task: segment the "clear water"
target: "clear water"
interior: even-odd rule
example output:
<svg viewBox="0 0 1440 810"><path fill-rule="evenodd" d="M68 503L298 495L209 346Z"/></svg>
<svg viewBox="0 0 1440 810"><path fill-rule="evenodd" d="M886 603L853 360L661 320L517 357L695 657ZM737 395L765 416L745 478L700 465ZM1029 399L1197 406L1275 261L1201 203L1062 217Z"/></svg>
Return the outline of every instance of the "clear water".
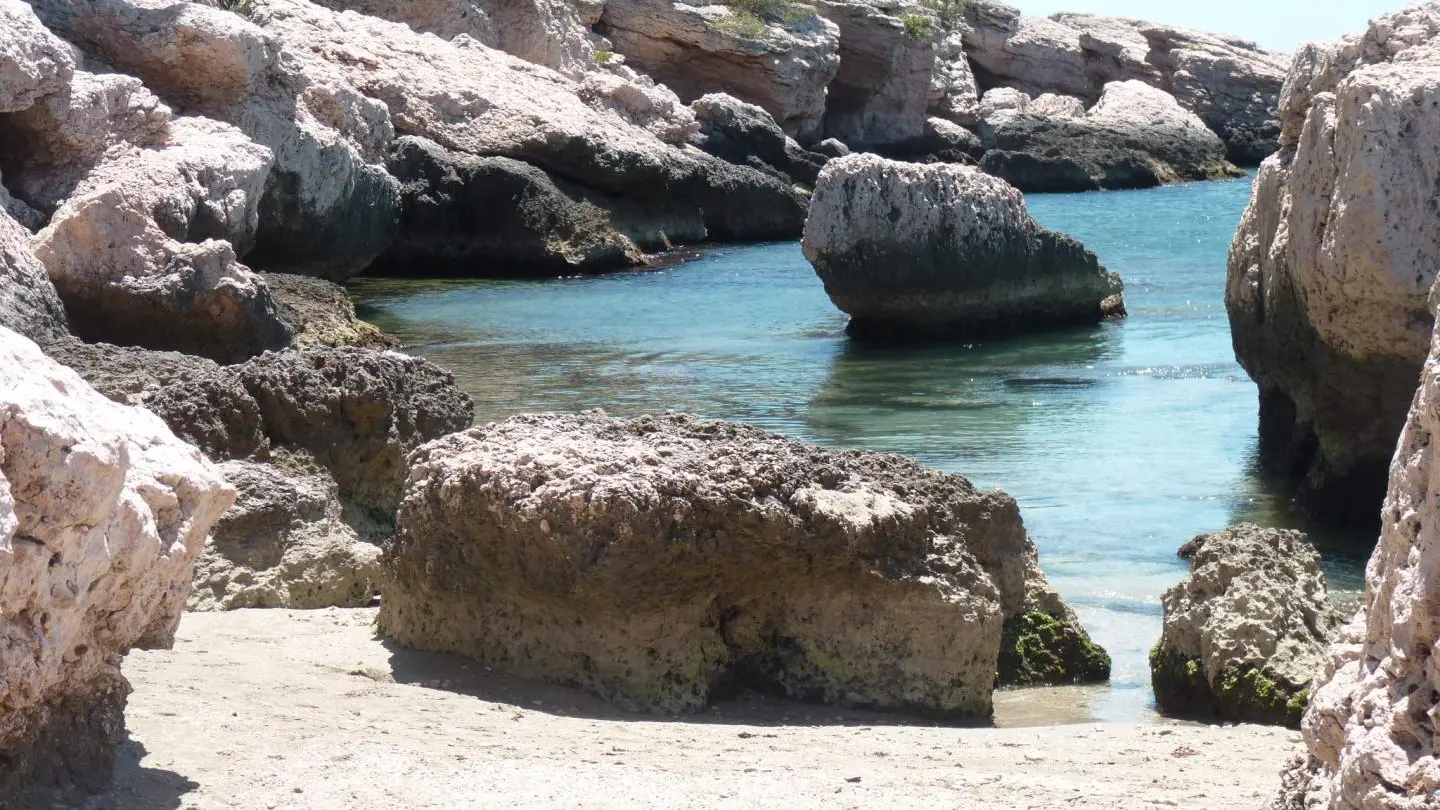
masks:
<svg viewBox="0 0 1440 810"><path fill-rule="evenodd" d="M534 282L487 282L362 280L353 287L365 317L402 337L417 352L452 370L476 402L479 423L522 411L602 408L619 416L676 409L743 421L834 447L896 451L1014 495L1038 547L1045 572L1116 661L1110 688L1062 690L1057 716L1140 721L1152 712L1146 652L1159 636L1161 593L1185 573L1174 551L1194 534L1249 520L1271 525L1294 525L1281 491L1255 468L1257 390L1233 359L1223 300L1226 252L1251 186L1245 179L1138 191L1029 197L1031 212L1044 225L1077 236L1125 280L1129 318L1121 323L969 345L867 349L844 336L846 317L833 308L796 242L725 248L652 272ZM1333 588L1357 588L1366 538L1320 536Z"/></svg>

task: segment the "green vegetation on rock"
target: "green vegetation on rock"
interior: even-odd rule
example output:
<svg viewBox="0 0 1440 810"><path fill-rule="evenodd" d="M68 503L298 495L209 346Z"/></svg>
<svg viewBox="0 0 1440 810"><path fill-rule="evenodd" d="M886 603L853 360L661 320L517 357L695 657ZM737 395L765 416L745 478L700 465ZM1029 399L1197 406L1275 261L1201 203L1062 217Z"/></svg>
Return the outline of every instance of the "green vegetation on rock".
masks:
<svg viewBox="0 0 1440 810"><path fill-rule="evenodd" d="M731 11L728 17L719 20L714 24L722 31L745 39L757 39L763 37L769 24L776 24L788 28L814 18L818 14L813 6L782 0L725 0Z"/></svg>
<svg viewBox="0 0 1440 810"><path fill-rule="evenodd" d="M947 32L954 30L963 19L968 8L968 0L921 0L920 6L933 13L941 29Z"/></svg>
<svg viewBox="0 0 1440 810"><path fill-rule="evenodd" d="M934 19L925 15L905 13L898 17L904 26L907 34L911 39L923 40L932 36Z"/></svg>
<svg viewBox="0 0 1440 810"><path fill-rule="evenodd" d="M1150 652L1152 683L1159 708L1167 715L1197 719L1217 719L1298 727L1309 700L1309 688L1293 689L1269 676L1262 669L1247 665L1225 670L1213 687L1207 680L1199 661L1163 649L1157 644Z"/></svg>
<svg viewBox="0 0 1440 810"><path fill-rule="evenodd" d="M1000 686L1011 686L1104 682L1110 677L1111 659L1106 651L1089 639L1082 629L1070 621L1037 610L1009 617L1004 622L997 680Z"/></svg>

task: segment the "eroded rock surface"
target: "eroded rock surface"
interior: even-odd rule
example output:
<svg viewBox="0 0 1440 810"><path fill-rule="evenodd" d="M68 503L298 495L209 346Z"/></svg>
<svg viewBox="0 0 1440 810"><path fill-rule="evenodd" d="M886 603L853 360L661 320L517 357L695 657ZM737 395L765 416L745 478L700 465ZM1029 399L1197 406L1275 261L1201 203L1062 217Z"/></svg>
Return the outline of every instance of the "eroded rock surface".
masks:
<svg viewBox="0 0 1440 810"><path fill-rule="evenodd" d="M1404 810L1433 807L1440 792L1440 758L1434 721L1440 678L1434 647L1440 628L1440 580L1434 573L1440 558L1440 521L1435 493L1440 482L1440 462L1435 451L1440 434L1440 341L1432 345L1392 462L1379 542L1366 567L1364 605L1329 651L1318 675L1303 724L1304 750L1287 767L1280 790L1269 806L1273 810ZM1413 10L1386 19L1398 33L1414 23Z"/></svg>
<svg viewBox="0 0 1440 810"><path fill-rule="evenodd" d="M68 335L64 307L44 267L36 257L30 245L30 233L5 211L0 210L0 325L39 343L47 343Z"/></svg>
<svg viewBox="0 0 1440 810"><path fill-rule="evenodd" d="M860 154L831 161L821 173L806 224L803 249L836 306L851 315L851 334L875 337L955 337L1095 322L1123 312L1120 279L1100 266L1094 255L1075 239L1040 228L1029 216L1021 192L1001 180L970 167L954 165L916 165Z"/></svg>
<svg viewBox="0 0 1440 810"><path fill-rule="evenodd" d="M142 409L115 404L89 387L77 374L47 358L33 342L0 327L0 500L0 777L0 796L15 807L51 806L108 782L115 749L124 734L123 710L129 688L118 668L122 655L134 646L169 646L189 592L192 567L212 527L236 495L197 450L177 439L158 418Z"/></svg>
<svg viewBox="0 0 1440 810"><path fill-rule="evenodd" d="M1372 523L1384 490L1385 474L1426 352L1433 320L1425 301L1440 261L1440 141L1417 134L1440 131L1440 87L1440 8L1431 3L1377 19L1363 35L1301 48L1281 96L1282 150L1262 165L1251 200L1231 247L1226 299L1237 358L1260 387L1260 448L1263 462L1298 482L1300 503L1322 520Z"/></svg>
<svg viewBox="0 0 1440 810"><path fill-rule="evenodd" d="M963 478L926 469L900 456L830 452L746 426L677 415L621 420L591 411L581 415L526 415L444 438L417 450L395 540L384 556L387 579L379 622L384 633L408 647L461 653L510 674L581 686L629 710L688 713L703 708L715 693L736 686L772 689L805 700L908 711L961 720L988 718L1005 622L1010 619L1042 614L1070 627L1070 643L1083 645L1088 654L1057 648L1032 650L1029 663L1052 681L1107 678L1109 658L1093 646L1041 574L1014 500L1000 492L980 493ZM1085 667L1059 672L1052 659L1089 661Z"/></svg>
<svg viewBox="0 0 1440 810"><path fill-rule="evenodd" d="M898 4L884 4L860 0L818 0L817 9L839 27L839 68L827 89L824 125L824 134L853 145L884 147L912 139L923 133L935 70L936 46L932 34L917 36L910 32L901 16L920 9L902 10ZM964 105L964 89L951 89L950 104ZM964 82L957 74L951 82Z"/></svg>
<svg viewBox="0 0 1440 810"><path fill-rule="evenodd" d="M1297 728L1309 697L1309 687L1329 642L1333 640L1340 623L1329 600L1318 553L1301 532L1242 524L1221 532L1197 536L1179 551L1190 563L1190 576L1163 594L1164 618L1162 637L1150 654L1152 682L1161 712L1182 717L1289 725Z"/></svg>

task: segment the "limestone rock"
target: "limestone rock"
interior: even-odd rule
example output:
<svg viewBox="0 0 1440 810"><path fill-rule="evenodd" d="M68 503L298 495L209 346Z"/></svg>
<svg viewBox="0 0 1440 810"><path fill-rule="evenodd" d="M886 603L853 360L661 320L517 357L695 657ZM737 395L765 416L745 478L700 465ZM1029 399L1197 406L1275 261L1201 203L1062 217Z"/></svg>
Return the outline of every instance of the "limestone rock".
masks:
<svg viewBox="0 0 1440 810"><path fill-rule="evenodd" d="M972 126L979 122L979 90L968 59L965 55L962 34L956 32L947 34L936 43L933 73L927 107L932 115L966 126Z"/></svg>
<svg viewBox="0 0 1440 810"><path fill-rule="evenodd" d="M710 93L723 92L763 108L773 116L787 134L807 142L819 135L826 110L826 91L840 66L838 26L821 17L812 15L792 20L761 21L753 37L736 24L736 13L724 5L695 5L657 0L607 0L600 23L616 49L632 65L674 90L687 103Z"/></svg>
<svg viewBox="0 0 1440 810"><path fill-rule="evenodd" d="M814 145L813 150L815 153L823 155L829 158L836 158L851 154L852 151L848 145L837 139L833 138L828 138Z"/></svg>
<svg viewBox="0 0 1440 810"><path fill-rule="evenodd" d="M36 257L29 244L30 234L4 211L0 211L0 326L16 332L29 339L45 344L68 335L66 315L63 305L44 267Z"/></svg>
<svg viewBox="0 0 1440 810"><path fill-rule="evenodd" d="M698 132L700 127L692 110L681 102L676 94L667 87L649 82L632 81L610 73L597 72L586 75L581 81L576 96L593 108L612 111L631 124L647 131L662 141L672 144L684 143Z"/></svg>
<svg viewBox="0 0 1440 810"><path fill-rule="evenodd" d="M343 287L322 279L278 273L263 273L263 278L281 318L294 332L293 345L300 347L311 346L355 346L385 348L398 346L399 340L357 317L355 306Z"/></svg>
<svg viewBox="0 0 1440 810"><path fill-rule="evenodd" d="M1390 469L1389 487L1381 514L1382 528L1378 545L1367 564L1364 603L1354 620L1345 626L1315 679L1314 690L1303 723L1304 751L1289 767L1271 807L1275 810L1398 810L1433 806L1440 784L1440 759L1433 720L1440 677L1432 649L1440 622L1440 580L1433 574L1440 551L1435 493L1440 480L1436 451L1440 422L1440 343L1433 342ZM1378 19L1367 39L1380 27L1399 36L1436 28L1416 25L1417 17L1433 14L1433 6Z"/></svg>
<svg viewBox="0 0 1440 810"><path fill-rule="evenodd" d="M124 404L142 404L146 393L172 383L213 376L220 367L213 360L183 353L159 351L101 343L85 343L73 337L67 337L42 346L46 355L78 373L87 383L109 399ZM167 424L181 420L166 419Z"/></svg>
<svg viewBox="0 0 1440 810"><path fill-rule="evenodd" d="M348 11L405 24L417 32L434 34L446 41L464 35L490 47L502 48L497 22L487 10L484 3L472 0L347 0L321 0L317 4L335 11ZM534 27L536 22L532 19L524 27ZM499 4L489 0L490 4Z"/></svg>
<svg viewBox="0 0 1440 810"><path fill-rule="evenodd" d="M698 98L692 105L700 126L700 147L706 151L733 163L775 169L791 181L812 185L827 159L824 155L805 150L792 138L788 137L773 118L762 108L722 93L714 93Z"/></svg>
<svg viewBox="0 0 1440 810"><path fill-rule="evenodd" d="M123 709L129 688L118 668L123 653L135 646L169 646L189 590L192 567L213 525L236 495L198 451L175 438L159 419L143 410L112 403L89 387L79 376L45 357L37 346L12 331L0 330L0 480L0 641L0 795L18 807L70 805L65 789L94 790L109 780L115 747L124 737ZM45 795L58 787L62 796Z"/></svg>
<svg viewBox="0 0 1440 810"><path fill-rule="evenodd" d="M839 68L827 91L824 124L825 136L839 138L847 144L880 147L896 144L921 136L924 128L935 67L936 47L932 37L916 37L908 31L897 8L886 8L866 0L817 0L816 8L839 27Z"/></svg>
<svg viewBox="0 0 1440 810"><path fill-rule="evenodd" d="M1263 463L1300 483L1300 503L1322 520L1370 523L1382 498L1386 471L1427 347L1433 320L1425 300L1440 265L1440 223L1432 213L1440 201L1440 140L1415 135L1440 130L1440 87L1440 7L1431 4L1378 18L1361 37L1301 49L1282 96L1282 151L1264 163L1231 248L1226 298L1237 357L1260 387L1260 449Z"/></svg>
<svg viewBox="0 0 1440 810"><path fill-rule="evenodd" d="M978 102L978 113L981 119L988 121L991 127L997 126L1003 119L996 120L998 115L1005 113L1022 113L1026 111L1031 100L1030 96L1023 91L1007 87L997 87L986 91Z"/></svg>
<svg viewBox="0 0 1440 810"><path fill-rule="evenodd" d="M153 149L134 149L110 156L88 174L32 242L36 257L43 263L72 316L73 327L82 339L197 354L232 363L289 343L292 332L279 317L262 280L238 263L232 243L245 244L255 230L257 205L270 164L270 151L251 142L233 127L204 119L181 119L168 128L176 143Z"/></svg>
<svg viewBox="0 0 1440 810"><path fill-rule="evenodd" d="M1150 655L1152 680L1161 712L1175 716L1298 726L1308 699L1310 682L1340 624L1329 601L1318 553L1302 533L1242 524L1218 533L1197 536L1179 551L1190 562L1191 574L1163 595L1164 615L1163 635Z"/></svg>
<svg viewBox="0 0 1440 810"><path fill-rule="evenodd" d="M1046 93L1033 99L1027 104L1025 111L1032 115L1059 118L1083 118L1087 112L1084 102L1076 97ZM1163 118L1176 118L1172 111L1163 108L1154 110ZM1123 112L1115 109L1114 99L1112 93L1112 111ZM1158 108L1162 108L1163 104L1154 104Z"/></svg>
<svg viewBox="0 0 1440 810"><path fill-rule="evenodd" d="M959 163L972 165L984 154L984 147L979 137L972 132L945 118L927 118L921 135L880 150L885 157L922 162Z"/></svg>
<svg viewBox="0 0 1440 810"><path fill-rule="evenodd" d="M509 674L577 685L632 711L689 712L703 708L715 690L735 685L777 689L793 697L829 703L908 711L964 721L989 717L1004 620L1041 613L1067 625L1091 652L1089 668L1050 676L1079 680L1107 677L1109 660L1088 640L1042 576L1014 500L999 492L981 493L962 478L925 469L901 456L829 452L748 426L675 415L618 420L590 411L581 415L526 415L444 438L416 451L396 538L383 559L386 579L379 623L383 633L405 646L464 654Z"/></svg>
<svg viewBox="0 0 1440 810"><path fill-rule="evenodd" d="M284 607L292 609L366 606L378 592L380 547L360 540L356 531L342 519L342 509L334 480L320 468L293 470L297 464L262 464L246 461L226 461L219 468L240 494L236 504L216 525L212 539L197 562L190 610Z"/></svg>
<svg viewBox="0 0 1440 810"><path fill-rule="evenodd" d="M1099 265L1094 255L1072 238L1043 229L1030 218L1021 193L1003 181L972 168L955 165L916 165L860 154L831 161L820 175L806 224L803 248L836 306L851 315L851 334L880 337L964 336L1094 322L1123 311L1120 279Z"/></svg>
<svg viewBox="0 0 1440 810"><path fill-rule="evenodd" d="M96 58L138 78L171 105L232 124L273 153L274 162L261 199L255 246L237 245L251 263L266 269L342 279L362 270L394 237L399 217L398 184L379 167L395 130L385 106L357 91L336 69L268 33L236 13L180 0L35 0L33 5L46 24Z"/></svg>
<svg viewBox="0 0 1440 810"><path fill-rule="evenodd" d="M980 136L988 149L981 167L1028 192L1054 192L1151 187L1159 184L1239 176L1241 172L1225 159L1225 145L1198 118L1178 105L1173 97L1136 80L1109 83L1099 101L1080 118L1073 115L1075 105L1042 96L1044 104L1026 100L1014 112L1001 108L987 117ZM1045 114L1058 106L1061 115Z"/></svg>
<svg viewBox="0 0 1440 810"><path fill-rule="evenodd" d="M42 97L59 91L68 84L75 65L75 60L67 44L52 33L43 25L29 5L21 0L0 0L0 29L7 33L0 43L0 113L10 113L26 109Z"/></svg>

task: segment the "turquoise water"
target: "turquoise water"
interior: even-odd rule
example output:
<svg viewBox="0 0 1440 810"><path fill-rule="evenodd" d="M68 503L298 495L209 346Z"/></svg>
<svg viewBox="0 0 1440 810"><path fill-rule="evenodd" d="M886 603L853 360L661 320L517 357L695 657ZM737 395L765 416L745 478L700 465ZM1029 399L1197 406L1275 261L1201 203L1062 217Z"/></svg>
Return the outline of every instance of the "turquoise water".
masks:
<svg viewBox="0 0 1440 810"><path fill-rule="evenodd" d="M717 249L658 271L538 282L360 281L353 289L365 317L400 336L419 353L452 370L476 400L479 423L522 411L600 408L621 416L674 409L748 422L835 447L904 452L940 469L964 474L981 486L1004 488L1018 499L1048 576L1116 661L1110 690L1074 690L1080 713L1104 720L1142 720L1152 711L1146 652L1159 636L1161 592L1185 574L1175 550L1193 535L1244 520L1292 526L1281 490L1256 470L1256 390L1234 360L1222 301L1227 247L1249 194L1249 179L1138 191L1029 197L1032 214L1046 226L1077 236L1125 280L1129 319L1118 323L972 345L870 348L852 344L843 333L847 318L833 308L796 242ZM1333 587L1356 588L1363 559L1336 551L1326 556ZM1353 545L1355 538L1317 536L1327 549Z"/></svg>

